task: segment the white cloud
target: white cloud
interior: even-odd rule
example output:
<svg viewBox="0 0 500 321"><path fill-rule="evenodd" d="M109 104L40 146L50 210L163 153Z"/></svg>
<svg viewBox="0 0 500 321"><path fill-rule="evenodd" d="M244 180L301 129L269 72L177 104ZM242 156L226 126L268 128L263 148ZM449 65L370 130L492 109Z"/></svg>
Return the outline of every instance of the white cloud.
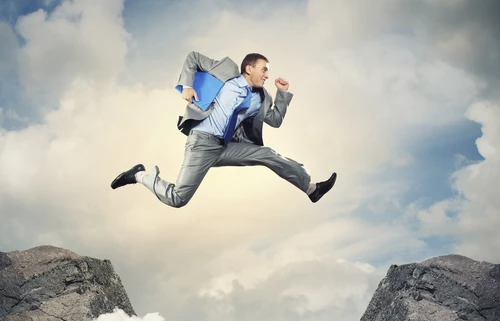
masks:
<svg viewBox="0 0 500 321"><path fill-rule="evenodd" d="M147 314L143 317L131 316L131 317L126 314L123 310L119 309L115 309L113 313L108 313L100 315L95 321L164 321L165 319L158 314L160 313L149 313Z"/></svg>
<svg viewBox="0 0 500 321"><path fill-rule="evenodd" d="M497 237L497 231L494 227L500 224L500 200L497 193L500 179L500 108L498 103L484 101L472 105L467 114L470 119L481 123L483 135L476 141L478 150L485 160L477 164L470 165L454 174L455 183L453 187L467 200L462 206L458 215L458 232L462 239L457 245L457 250L470 256L485 260L496 262L500 261L500 242Z"/></svg>
<svg viewBox="0 0 500 321"><path fill-rule="evenodd" d="M460 202L456 200L451 199L451 200L442 201L432 206L428 209L419 211L418 218L421 222L423 226L421 230L425 235L441 235L441 236L453 234L455 229L454 228L455 223L453 217L457 210L460 206Z"/></svg>
<svg viewBox="0 0 500 321"><path fill-rule="evenodd" d="M375 281L380 275L372 275L373 269L343 260L337 260L332 257L323 257L286 265L273 271L268 277L251 286L245 285L238 277L227 277L228 284L219 289L215 283L211 290L203 293L201 299L209 304L204 305L205 320L324 320L335 318L341 318L345 320L353 320L359 317L359 311L365 308L369 300L369 296Z"/></svg>
<svg viewBox="0 0 500 321"><path fill-rule="evenodd" d="M101 2L67 1L49 16L41 10L20 19L17 29L27 42L20 52L22 83L33 100L52 97L58 107L44 113L40 123L21 130L0 132L0 203L8 210L1 213L0 243L10 247L33 246L45 242L71 249L79 254L111 259L121 277L136 311L158 311L169 320L308 320L358 320L389 262L421 256L427 245L405 220L388 219L387 209L404 210L398 199L410 184L395 177L379 178L380 169L393 166L401 168L416 161L405 143L424 126L427 131L459 121L476 93L477 83L469 74L441 60L422 56L426 43L419 38L382 34L391 22L391 13L361 2L348 6L340 2L309 1L304 12L291 5L282 10L269 9L259 20L240 11L209 11L211 2L204 2L206 21L190 32L190 24L180 24L178 42L163 44L161 36L143 41L129 62L125 58L135 30L126 31L120 16L122 1ZM208 175L190 204L182 209L167 208L142 186L128 186L112 192L108 184L118 173L141 161L148 168L159 164L162 178L174 180L180 167L185 137L175 129L177 116L183 112L183 103L173 88L179 72L185 53L195 49L217 59L229 55L237 62L249 51L263 52L271 61L273 75L289 78L294 97L282 129L265 128L266 142L282 154L304 163L316 180L325 179L334 170L340 174L334 189L317 204L311 204L306 196L265 168L234 168L214 169ZM468 117L488 124L478 145L488 160L458 172L455 186L477 205L471 209L492 213L487 228L493 227L496 205L492 192L478 195L496 175L495 109L484 105L472 109ZM447 201L428 209L416 209L409 219L421 218L425 235L435 234L456 221L447 211L453 202ZM155 15L155 30L170 30L179 20L180 8ZM469 230L464 238L479 236L485 227L475 221L473 226L464 213L462 222ZM358 210L364 203L375 216L360 220ZM119 82L143 68L140 81ZM130 320L118 310L106 320ZM142 319L163 320L159 315L148 314ZM378 261L377 267L365 262ZM140 22L151 17L138 16Z"/></svg>
<svg viewBox="0 0 500 321"><path fill-rule="evenodd" d="M19 58L21 80L27 95L38 101L38 106L45 104L56 104L59 98L75 80L81 79L89 82L98 87L106 86L110 80L114 80L123 67L126 51L126 44L127 34L123 28L121 19L122 1L118 0L107 1L101 4L97 1L63 1L50 15L42 9L20 18L15 28L27 43L21 50Z"/></svg>
<svg viewBox="0 0 500 321"><path fill-rule="evenodd" d="M476 142L479 152L485 159L479 162L468 164L454 173L452 177L453 187L457 194L456 198L440 201L430 207L419 212L418 216L421 224L421 231L428 235L453 235L457 240L454 246L454 250L464 255L480 260L495 262L500 261L500 242L497 237L497 227L500 223L500 202L497 191L499 187L500 171L500 109L497 103L482 100L471 105L466 114L468 118L481 124L483 134Z"/></svg>
<svg viewBox="0 0 500 321"><path fill-rule="evenodd" d="M294 235L282 242L266 242L262 241L255 244L245 244L239 248L232 248L223 252L211 262L207 262L205 268L214 276L207 285L200 293L208 293L216 297L218 293L226 293L231 289L233 279L237 279L239 283L247 289L253 289L275 274L292 266L307 266L310 262L325 267L331 264L340 264L346 262L343 258L354 259L358 256L351 251L338 250L343 247L353 247L357 245L367 250L366 245L362 239L370 239L372 232L366 227L360 227L364 224L357 225L350 221L336 220L328 224L321 224L306 231ZM359 270L368 273L373 272L373 267L366 265L358 265ZM351 233L354 228L359 228L359 234ZM363 232L363 237L359 236Z"/></svg>

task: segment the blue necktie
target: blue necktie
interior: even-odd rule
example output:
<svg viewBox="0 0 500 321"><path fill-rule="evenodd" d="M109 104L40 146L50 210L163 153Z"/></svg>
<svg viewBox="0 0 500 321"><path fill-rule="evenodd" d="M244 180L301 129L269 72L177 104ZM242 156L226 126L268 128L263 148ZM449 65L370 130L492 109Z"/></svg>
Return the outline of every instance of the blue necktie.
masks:
<svg viewBox="0 0 500 321"><path fill-rule="evenodd" d="M252 93L250 87L246 86L247 91L247 95L242 102L234 111L229 121L224 134L224 144L227 144L232 138L234 134L237 118L240 111L248 109L250 106L251 99Z"/></svg>

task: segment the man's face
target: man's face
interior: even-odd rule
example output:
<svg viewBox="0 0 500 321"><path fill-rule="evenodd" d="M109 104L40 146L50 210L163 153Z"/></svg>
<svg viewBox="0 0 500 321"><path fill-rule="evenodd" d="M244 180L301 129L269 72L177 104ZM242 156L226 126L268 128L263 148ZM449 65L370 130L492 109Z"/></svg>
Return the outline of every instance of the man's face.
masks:
<svg viewBox="0 0 500 321"><path fill-rule="evenodd" d="M262 59L258 59L255 65L255 66L248 65L247 68L247 72L249 72L249 76L251 84L250 85L251 87L255 87L259 88L264 86L265 80L268 79L269 67L268 63L266 61Z"/></svg>

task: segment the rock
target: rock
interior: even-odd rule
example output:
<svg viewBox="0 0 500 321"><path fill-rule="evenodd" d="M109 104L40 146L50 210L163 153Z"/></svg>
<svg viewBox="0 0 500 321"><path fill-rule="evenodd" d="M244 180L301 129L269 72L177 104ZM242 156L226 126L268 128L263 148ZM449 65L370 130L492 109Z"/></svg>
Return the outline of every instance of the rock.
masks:
<svg viewBox="0 0 500 321"><path fill-rule="evenodd" d="M430 259L420 263L415 263L398 266L391 266L385 278L381 281L360 321L455 321L459 320L480 321L500 321L500 265L475 261L466 257L457 255L448 255Z"/></svg>
<svg viewBox="0 0 500 321"><path fill-rule="evenodd" d="M6 253L0 252L0 320L9 321L83 321L92 320L104 313L113 312L115 307L123 310L130 316L135 314L119 277L115 272L110 260L100 260L78 255L65 249L49 246L41 246L24 251L15 251Z"/></svg>

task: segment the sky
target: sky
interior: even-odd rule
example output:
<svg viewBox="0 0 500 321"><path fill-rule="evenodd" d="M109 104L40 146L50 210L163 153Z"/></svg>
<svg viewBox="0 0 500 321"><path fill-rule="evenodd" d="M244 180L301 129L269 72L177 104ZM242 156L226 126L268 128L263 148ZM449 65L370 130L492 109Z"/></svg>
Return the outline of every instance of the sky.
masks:
<svg viewBox="0 0 500 321"><path fill-rule="evenodd" d="M296 321L359 320L390 265L418 262L437 255L457 254L494 263L500 263L500 241L498 235L500 199L495 191L500 187L500 2L493 0L322 1L318 0L271 1L187 0L183 1L63 0L0 0L0 251L24 250L41 245L59 246L85 256L110 260L121 279L138 317L130 319L120 311L99 317L99 321L138 320ZM270 60L270 79L264 87L275 97L274 77L286 78L294 95L281 128L264 127L264 144L305 165L315 182L327 179L335 171L339 175L333 189L314 205L302 192L264 167L228 167L211 169L188 206L177 209L161 204L151 192L138 184L112 190L109 183L121 172L141 162L148 170L158 164L161 177L174 182L182 162L186 137L176 129L178 115L183 115L185 104L175 88L186 55L193 50L217 60L229 56L238 64L248 52L261 52Z"/></svg>

